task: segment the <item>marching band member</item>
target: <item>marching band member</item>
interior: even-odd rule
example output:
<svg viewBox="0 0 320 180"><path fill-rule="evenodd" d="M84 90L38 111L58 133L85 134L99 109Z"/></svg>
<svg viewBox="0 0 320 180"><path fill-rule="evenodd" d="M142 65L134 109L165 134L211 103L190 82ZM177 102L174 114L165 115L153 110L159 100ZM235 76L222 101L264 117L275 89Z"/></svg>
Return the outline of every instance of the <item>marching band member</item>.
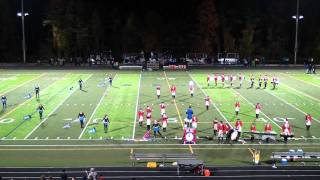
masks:
<svg viewBox="0 0 320 180"><path fill-rule="evenodd" d="M149 131L151 127L151 121L152 111L151 107L147 106L146 111L146 117L147 131Z"/></svg>
<svg viewBox="0 0 320 180"><path fill-rule="evenodd" d="M224 87L225 78L224 74L221 75L222 87Z"/></svg>
<svg viewBox="0 0 320 180"><path fill-rule="evenodd" d="M147 106L146 111L145 109L146 113L152 113L152 110L150 106Z"/></svg>
<svg viewBox="0 0 320 180"><path fill-rule="evenodd" d="M208 74L207 77L207 85L209 88L210 82L210 74Z"/></svg>
<svg viewBox="0 0 320 180"><path fill-rule="evenodd" d="M262 83L262 76L260 75L258 80L259 88L260 89L261 89Z"/></svg>
<svg viewBox="0 0 320 180"><path fill-rule="evenodd" d="M253 88L254 84L254 78L253 73L250 77L250 88Z"/></svg>
<svg viewBox="0 0 320 180"><path fill-rule="evenodd" d="M268 121L264 128L264 132L267 133L271 133L273 130L271 125ZM268 143L269 142L269 138L266 138L266 142Z"/></svg>
<svg viewBox="0 0 320 180"><path fill-rule="evenodd" d="M240 103L238 100L235 104L235 110L236 116L238 116L240 109Z"/></svg>
<svg viewBox="0 0 320 180"><path fill-rule="evenodd" d="M225 129L225 126L221 120L219 124L218 122L217 128L218 126L218 143L222 143L223 142L223 138Z"/></svg>
<svg viewBox="0 0 320 180"><path fill-rule="evenodd" d="M160 99L160 89L161 89L160 85L157 85L156 90L156 94L158 99Z"/></svg>
<svg viewBox="0 0 320 180"><path fill-rule="evenodd" d="M187 117L185 120L185 126L187 127L191 127L192 118L193 114L193 111L190 104L189 107L186 111Z"/></svg>
<svg viewBox="0 0 320 180"><path fill-rule="evenodd" d="M217 86L218 77L217 74L214 74L215 87L216 86Z"/></svg>
<svg viewBox="0 0 320 180"><path fill-rule="evenodd" d="M196 129L197 128L198 118L195 116L193 116L192 119L192 128Z"/></svg>
<svg viewBox="0 0 320 180"><path fill-rule="evenodd" d="M235 128L238 130L238 135L237 139L239 139L241 135L243 124L243 122L238 118L235 124Z"/></svg>
<svg viewBox="0 0 320 180"><path fill-rule="evenodd" d="M268 81L268 76L266 74L263 79L264 83L264 89L266 89Z"/></svg>
<svg viewBox="0 0 320 180"><path fill-rule="evenodd" d="M259 103L257 103L255 107L256 115L256 119L260 118L259 117L260 112L262 108L262 105Z"/></svg>
<svg viewBox="0 0 320 180"><path fill-rule="evenodd" d="M269 133L273 131L272 126L269 122L267 122L264 128L264 132L267 133Z"/></svg>
<svg viewBox="0 0 320 180"><path fill-rule="evenodd" d="M279 79L274 75L272 79L273 89L275 89L279 82Z"/></svg>
<svg viewBox="0 0 320 180"><path fill-rule="evenodd" d="M307 114L305 120L306 118L306 127L307 131L309 131L311 126L312 116L309 114Z"/></svg>
<svg viewBox="0 0 320 180"><path fill-rule="evenodd" d="M257 132L256 126L255 123L252 123L250 127L250 131L253 132ZM254 135L252 133L251 137L251 141L255 140L254 139Z"/></svg>
<svg viewBox="0 0 320 180"><path fill-rule="evenodd" d="M189 92L191 97L193 97L194 93L194 87L193 86L189 86Z"/></svg>
<svg viewBox="0 0 320 180"><path fill-rule="evenodd" d="M165 112L166 106L164 102L160 103L160 110L162 116Z"/></svg>
<svg viewBox="0 0 320 180"><path fill-rule="evenodd" d="M160 127L161 127L157 120L154 120L154 122L152 126L153 128L154 134L154 138L156 138L157 134L158 133L162 138L162 134L160 132Z"/></svg>
<svg viewBox="0 0 320 180"><path fill-rule="evenodd" d="M231 73L230 77L229 81L230 79L230 86L233 87L233 83L234 79L233 75Z"/></svg>
<svg viewBox="0 0 320 180"><path fill-rule="evenodd" d="M240 89L242 86L242 84L244 79L244 75L241 73L240 72L239 77Z"/></svg>
<svg viewBox="0 0 320 180"><path fill-rule="evenodd" d="M289 136L291 135L291 127L289 123L287 117L285 121L285 122L282 126L282 134L284 138L284 142L287 143L288 137Z"/></svg>
<svg viewBox="0 0 320 180"><path fill-rule="evenodd" d="M144 118L143 119L144 113L144 111L140 108L138 112L138 116L139 120L138 118L139 124L139 126L142 127Z"/></svg>
<svg viewBox="0 0 320 180"><path fill-rule="evenodd" d="M166 132L166 130L168 123L168 117L165 112L162 116L162 124L163 132Z"/></svg>
<svg viewBox="0 0 320 180"><path fill-rule="evenodd" d="M206 96L205 100L204 98L205 102L206 109L208 112L209 108L210 104L211 104L211 100L209 96Z"/></svg>
<svg viewBox="0 0 320 180"><path fill-rule="evenodd" d="M175 99L176 93L176 86L172 85L170 89L172 96L173 99Z"/></svg>
<svg viewBox="0 0 320 180"><path fill-rule="evenodd" d="M230 131L232 128L233 127L229 127L231 126L227 123L224 124L225 130L224 128L224 133L226 137L226 143L229 143L231 139Z"/></svg>
<svg viewBox="0 0 320 180"><path fill-rule="evenodd" d="M212 128L213 126L213 135L216 136L217 136L218 128L218 121L216 117L213 121Z"/></svg>
<svg viewBox="0 0 320 180"><path fill-rule="evenodd" d="M189 81L189 88L190 96L193 97L194 91L194 83L191 79L191 81Z"/></svg>

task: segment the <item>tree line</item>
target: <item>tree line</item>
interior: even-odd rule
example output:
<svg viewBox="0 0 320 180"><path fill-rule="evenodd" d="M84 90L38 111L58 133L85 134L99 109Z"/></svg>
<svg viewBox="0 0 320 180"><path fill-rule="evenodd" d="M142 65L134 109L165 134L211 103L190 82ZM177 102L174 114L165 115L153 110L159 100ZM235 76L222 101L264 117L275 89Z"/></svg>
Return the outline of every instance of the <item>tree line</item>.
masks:
<svg viewBox="0 0 320 180"><path fill-rule="evenodd" d="M97 53L111 50L118 60L123 52L147 52L154 51L161 52L168 51L178 56L183 56L188 52L203 52L215 56L220 52L238 52L242 58L252 58L261 56L271 60L289 56L292 61L294 45L295 21L291 17L296 12L296 4L294 0L245 0L241 1L225 0L194 0L180 1L164 0L160 1L132 0L109 1L99 0L44 0L40 1L25 1L26 11L30 11L30 16L26 18L26 30L27 54L29 61L43 58L56 57L62 57L66 58L80 56L86 57L91 53ZM18 0L1 0L0 5L0 56L0 61L19 61L21 57L21 19L14 15L20 9ZM300 10L304 17L300 22L299 43L299 58L313 57L316 59L320 57L320 27L319 23L320 13L317 9L320 4L317 0L303 0L300 4Z"/></svg>

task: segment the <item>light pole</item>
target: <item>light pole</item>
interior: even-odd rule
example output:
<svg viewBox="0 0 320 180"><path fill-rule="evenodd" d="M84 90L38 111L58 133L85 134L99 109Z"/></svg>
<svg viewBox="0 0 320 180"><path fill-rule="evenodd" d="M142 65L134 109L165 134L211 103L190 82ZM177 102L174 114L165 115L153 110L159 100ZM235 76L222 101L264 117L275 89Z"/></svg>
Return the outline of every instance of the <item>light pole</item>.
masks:
<svg viewBox="0 0 320 180"><path fill-rule="evenodd" d="M292 16L293 20L294 18L296 22L295 31L295 40L294 55L294 64L298 63L297 62L298 45L298 32L299 20L305 18L301 15L299 15L299 0L297 0L297 6L296 15Z"/></svg>
<svg viewBox="0 0 320 180"><path fill-rule="evenodd" d="M17 16L21 16L22 28L22 44L23 58L23 62L26 63L26 53L25 36L24 21L25 16L28 16L29 14L30 13L25 13L24 10L23 4L23 0L21 0L21 12L17 13Z"/></svg>

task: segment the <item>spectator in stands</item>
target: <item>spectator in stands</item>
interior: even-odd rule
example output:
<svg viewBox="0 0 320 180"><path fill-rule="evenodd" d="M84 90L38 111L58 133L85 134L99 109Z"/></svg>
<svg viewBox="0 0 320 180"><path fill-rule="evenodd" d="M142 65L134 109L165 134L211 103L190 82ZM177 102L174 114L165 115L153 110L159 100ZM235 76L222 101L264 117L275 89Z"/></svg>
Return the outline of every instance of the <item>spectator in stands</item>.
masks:
<svg viewBox="0 0 320 180"><path fill-rule="evenodd" d="M105 180L105 177L104 176L100 174L98 178L98 180Z"/></svg>
<svg viewBox="0 0 320 180"><path fill-rule="evenodd" d="M61 179L62 180L67 180L68 178L67 174L66 173L64 168L62 171L61 177L60 175Z"/></svg>
<svg viewBox="0 0 320 180"><path fill-rule="evenodd" d="M91 168L89 172L86 171L87 177L89 180L97 180L97 173L94 168Z"/></svg>

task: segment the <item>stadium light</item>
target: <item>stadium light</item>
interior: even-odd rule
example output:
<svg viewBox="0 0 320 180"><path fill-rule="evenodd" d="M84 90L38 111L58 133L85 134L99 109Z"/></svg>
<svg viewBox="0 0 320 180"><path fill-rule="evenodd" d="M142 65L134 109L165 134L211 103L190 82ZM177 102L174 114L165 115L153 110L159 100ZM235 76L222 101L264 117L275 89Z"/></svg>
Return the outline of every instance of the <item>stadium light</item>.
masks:
<svg viewBox="0 0 320 180"><path fill-rule="evenodd" d="M19 12L18 11L17 16L21 17L23 15L21 14L23 13ZM24 16L28 16L30 14L26 12L25 14L24 12Z"/></svg>
<svg viewBox="0 0 320 180"><path fill-rule="evenodd" d="M23 59L23 63L26 63L26 49L25 45L26 47L25 42L25 33L24 20L25 16L28 16L29 14L28 12L24 12L23 1L24 0L21 0L21 12L19 12L18 11L17 16L21 17L22 27L22 43Z"/></svg>
<svg viewBox="0 0 320 180"><path fill-rule="evenodd" d="M299 0L297 0L297 6L296 15L292 16L293 20L294 18L296 23L295 30L295 40L294 55L294 64L298 63L297 62L298 46L298 32L299 20L303 19L305 17L301 15L299 15Z"/></svg>

